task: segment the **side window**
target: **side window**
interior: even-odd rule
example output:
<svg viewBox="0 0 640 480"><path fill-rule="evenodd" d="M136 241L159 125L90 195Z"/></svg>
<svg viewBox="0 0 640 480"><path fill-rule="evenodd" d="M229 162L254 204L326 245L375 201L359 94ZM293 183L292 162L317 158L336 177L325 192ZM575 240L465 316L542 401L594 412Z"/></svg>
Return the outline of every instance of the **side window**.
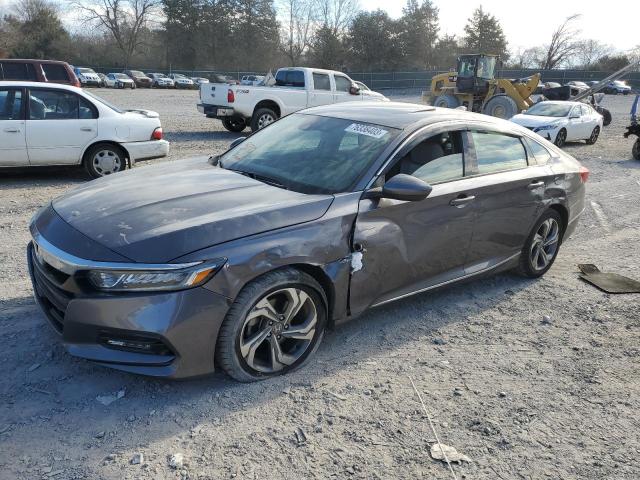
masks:
<svg viewBox="0 0 640 480"><path fill-rule="evenodd" d="M387 180L398 173L402 173L414 176L430 184L436 184L464 178L464 161L462 137L460 132L446 132L431 137L417 145L402 158L398 162L386 175Z"/></svg>
<svg viewBox="0 0 640 480"><path fill-rule="evenodd" d="M349 92L350 90L351 85L351 81L347 78L343 76L336 75L334 76L336 87L336 91Z"/></svg>
<svg viewBox="0 0 640 480"><path fill-rule="evenodd" d="M314 90L326 90L331 91L330 79L328 74L313 73Z"/></svg>
<svg viewBox="0 0 640 480"><path fill-rule="evenodd" d="M525 141L530 151L535 158L537 164L542 165L546 164L550 160L552 156L548 150L543 146L537 142L533 140L528 138L524 138Z"/></svg>
<svg viewBox="0 0 640 480"><path fill-rule="evenodd" d="M93 119L98 118L98 113L96 107L84 98L79 97L79 114L78 119Z"/></svg>
<svg viewBox="0 0 640 480"><path fill-rule="evenodd" d="M490 173L527 167L527 159L526 152L522 143L519 138L496 133L482 132L471 132L472 136L478 163L478 170L480 174Z"/></svg>
<svg viewBox="0 0 640 480"><path fill-rule="evenodd" d="M21 112L22 108L22 91L13 89L4 89L0 91L0 120L21 120L22 118Z"/></svg>
<svg viewBox="0 0 640 480"><path fill-rule="evenodd" d="M79 118L79 98L75 95L71 93L59 90L41 90L32 90L30 94L29 107L29 120L66 120Z"/></svg>
<svg viewBox="0 0 640 480"><path fill-rule="evenodd" d="M58 64L52 64L42 63L42 68L48 81L62 81L67 82L69 80L66 68L62 65Z"/></svg>
<svg viewBox="0 0 640 480"><path fill-rule="evenodd" d="M304 71L299 71L280 70L276 75L276 86L301 87L305 87Z"/></svg>
<svg viewBox="0 0 640 480"><path fill-rule="evenodd" d="M35 70L31 64L10 62L2 62L2 69L4 73L4 80L36 80Z"/></svg>
<svg viewBox="0 0 640 480"><path fill-rule="evenodd" d="M577 116L581 116L581 113L580 106L575 106L571 111L569 117L571 118Z"/></svg>

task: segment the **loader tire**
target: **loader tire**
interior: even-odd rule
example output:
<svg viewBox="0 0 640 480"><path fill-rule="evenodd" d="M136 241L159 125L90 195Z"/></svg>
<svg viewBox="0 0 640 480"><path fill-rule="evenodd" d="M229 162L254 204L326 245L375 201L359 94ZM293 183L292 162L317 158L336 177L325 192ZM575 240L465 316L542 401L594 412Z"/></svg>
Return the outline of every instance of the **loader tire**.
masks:
<svg viewBox="0 0 640 480"><path fill-rule="evenodd" d="M597 111L603 116L603 126L607 126L611 123L612 119L612 117L611 112L607 109L603 107L600 107L600 110Z"/></svg>
<svg viewBox="0 0 640 480"><path fill-rule="evenodd" d="M437 96L433 102L433 106L443 108L449 108L454 109L460 106L460 102L458 98L453 95L446 94Z"/></svg>
<svg viewBox="0 0 640 480"><path fill-rule="evenodd" d="M505 95L496 95L489 99L485 105L482 113L495 117L505 119L509 119L518 113L518 108L515 101L511 98Z"/></svg>

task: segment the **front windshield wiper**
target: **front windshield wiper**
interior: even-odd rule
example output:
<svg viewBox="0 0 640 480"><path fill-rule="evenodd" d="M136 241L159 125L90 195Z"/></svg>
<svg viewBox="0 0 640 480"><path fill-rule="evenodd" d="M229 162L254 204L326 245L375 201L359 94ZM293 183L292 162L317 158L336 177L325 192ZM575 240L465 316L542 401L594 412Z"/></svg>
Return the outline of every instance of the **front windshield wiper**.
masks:
<svg viewBox="0 0 640 480"><path fill-rule="evenodd" d="M263 175L255 173L231 168L226 169L240 174L261 182L283 189L288 190L284 185L273 178ZM223 166L220 164L221 168Z"/></svg>

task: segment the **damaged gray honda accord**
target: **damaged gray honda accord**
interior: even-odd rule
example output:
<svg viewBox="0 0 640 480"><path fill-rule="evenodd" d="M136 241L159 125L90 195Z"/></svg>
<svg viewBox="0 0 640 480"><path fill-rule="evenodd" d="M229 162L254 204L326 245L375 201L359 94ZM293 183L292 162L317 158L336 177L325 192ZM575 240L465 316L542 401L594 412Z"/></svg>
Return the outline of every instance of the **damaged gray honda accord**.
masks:
<svg viewBox="0 0 640 480"><path fill-rule="evenodd" d="M319 346L325 330L372 307L485 273L515 268L528 277L540 277L552 266L562 242L573 232L583 208L588 169L531 131L505 121L467 112L401 103L358 103L318 107L292 114L242 140L216 159L195 159L136 169L85 184L43 208L32 220L28 259L36 300L71 354L125 371L176 378L208 374L218 367L239 381L253 381L288 372L303 365Z"/></svg>

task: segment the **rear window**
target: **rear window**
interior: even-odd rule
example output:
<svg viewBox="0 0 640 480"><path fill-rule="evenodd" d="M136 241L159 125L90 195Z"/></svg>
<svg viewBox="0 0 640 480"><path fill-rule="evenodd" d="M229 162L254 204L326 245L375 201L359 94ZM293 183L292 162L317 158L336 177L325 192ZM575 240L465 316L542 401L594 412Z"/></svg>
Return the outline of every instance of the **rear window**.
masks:
<svg viewBox="0 0 640 480"><path fill-rule="evenodd" d="M541 165L546 164L550 160L551 156L550 152L546 148L535 141L529 138L525 137L525 141L530 151L534 156L537 163Z"/></svg>
<svg viewBox="0 0 640 480"><path fill-rule="evenodd" d="M305 83L304 74L302 71L297 71L281 70L276 73L276 85L278 86L301 87L305 87Z"/></svg>
<svg viewBox="0 0 640 480"><path fill-rule="evenodd" d="M62 81L69 82L68 74L66 69L63 65L57 64L41 64L42 68L45 75L48 81Z"/></svg>
<svg viewBox="0 0 640 480"><path fill-rule="evenodd" d="M29 63L4 62L0 62L2 73L2 78L5 80L14 80L37 81L36 73L33 64Z"/></svg>

